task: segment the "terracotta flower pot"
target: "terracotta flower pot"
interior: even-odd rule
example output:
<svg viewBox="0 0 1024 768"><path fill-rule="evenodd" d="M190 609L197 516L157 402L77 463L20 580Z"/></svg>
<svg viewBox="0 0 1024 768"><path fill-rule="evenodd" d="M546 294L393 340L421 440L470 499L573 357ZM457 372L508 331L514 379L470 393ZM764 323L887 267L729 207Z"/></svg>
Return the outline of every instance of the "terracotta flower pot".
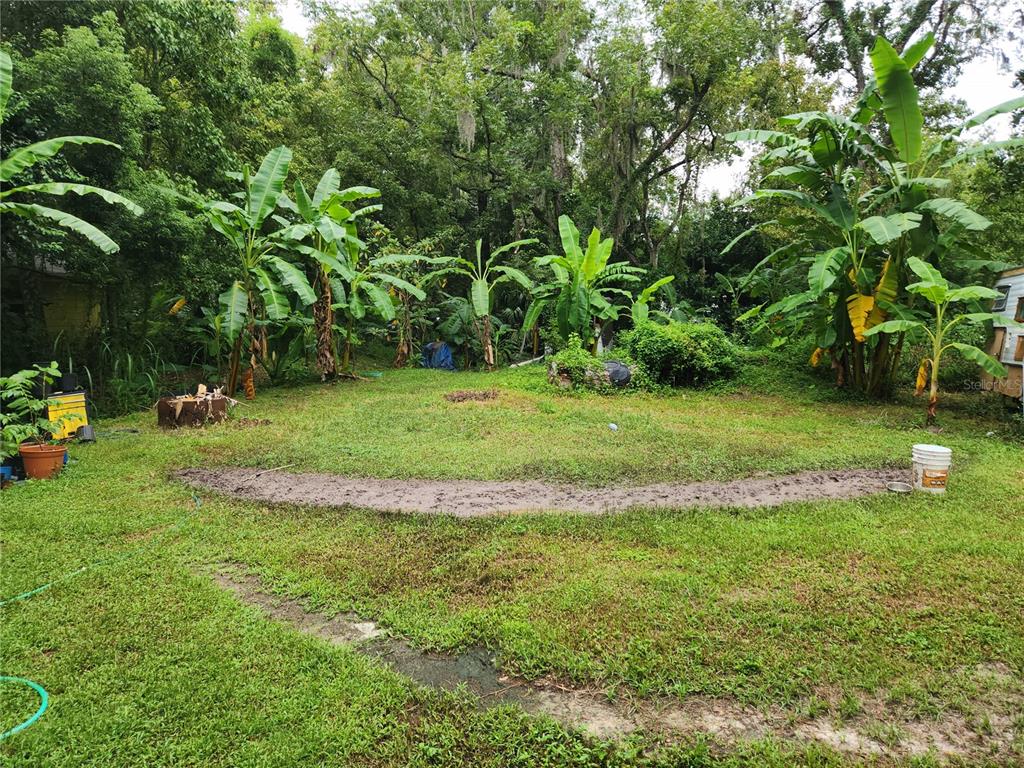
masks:
<svg viewBox="0 0 1024 768"><path fill-rule="evenodd" d="M56 476L62 468L66 451L66 447L62 445L34 444L24 444L19 447L19 452L22 458L27 477L35 479L47 479Z"/></svg>

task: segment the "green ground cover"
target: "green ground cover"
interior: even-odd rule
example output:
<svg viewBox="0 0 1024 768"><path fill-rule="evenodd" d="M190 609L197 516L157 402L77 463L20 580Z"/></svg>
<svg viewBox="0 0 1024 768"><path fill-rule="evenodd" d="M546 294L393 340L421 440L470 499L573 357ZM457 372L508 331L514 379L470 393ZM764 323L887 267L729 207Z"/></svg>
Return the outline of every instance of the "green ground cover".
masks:
<svg viewBox="0 0 1024 768"><path fill-rule="evenodd" d="M400 370L373 381L266 391L234 414L272 423L243 429L232 422L198 431L161 432L150 413L99 423L100 442L73 448L74 461L57 481L27 484L3 493L1 596L15 595L96 559L146 547L136 556L106 564L3 610L1 672L37 679L52 695L51 709L36 726L0 744L0 756L11 765L585 765L838 764L842 759L817 746L798 749L767 740L724 750L698 741L650 752L652 738L641 734L618 746L597 742L506 707L480 712L467 697L424 691L346 648L336 648L265 619L218 589L203 571L213 563L240 562L279 592L304 597L312 608L355 610L425 648L447 649L487 644L510 671L600 687L617 696L710 694L802 713L818 708L850 715L865 696L878 695L927 717L950 711L972 714L976 664L1003 664L1019 679L1024 671L1024 450L1000 423L964 409L977 398L952 399L941 417L956 463L946 498L888 496L788 505L776 509L643 511L601 518L557 515L461 520L260 505L203 494L198 510L188 489L167 476L185 465L246 465L390 477L536 479L592 484L718 479L807 469L907 465L911 443L932 441L918 404L870 405L842 402L822 385L748 369L738 386L712 391L614 397L555 395L537 368L489 375ZM30 695L4 688L0 724L9 728L34 708ZM498 387L494 401L449 403L441 395L456 388Z"/></svg>

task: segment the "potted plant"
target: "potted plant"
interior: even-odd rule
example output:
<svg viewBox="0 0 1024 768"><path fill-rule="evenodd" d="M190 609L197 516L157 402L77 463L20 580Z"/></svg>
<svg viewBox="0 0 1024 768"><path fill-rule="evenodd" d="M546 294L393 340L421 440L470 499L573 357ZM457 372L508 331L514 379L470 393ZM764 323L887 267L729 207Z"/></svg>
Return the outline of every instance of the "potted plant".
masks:
<svg viewBox="0 0 1024 768"><path fill-rule="evenodd" d="M22 370L8 377L0 377L0 452L4 459L20 453L27 477L40 479L54 477L63 466L67 448L61 444L55 444L49 439L69 416L65 416L53 421L46 418L47 409L57 404L57 401L36 397L36 384L47 385L60 375L55 361L47 365L34 365L32 369Z"/></svg>

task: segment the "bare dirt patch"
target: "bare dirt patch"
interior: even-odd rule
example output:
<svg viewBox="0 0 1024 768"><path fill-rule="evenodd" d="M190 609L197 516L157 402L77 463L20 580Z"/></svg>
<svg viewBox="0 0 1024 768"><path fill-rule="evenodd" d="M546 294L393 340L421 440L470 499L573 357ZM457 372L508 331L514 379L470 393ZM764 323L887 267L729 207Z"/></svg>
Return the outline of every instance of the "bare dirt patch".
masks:
<svg viewBox="0 0 1024 768"><path fill-rule="evenodd" d="M483 647L473 647L455 655L421 651L400 638L393 637L374 623L349 612L332 616L307 610L298 600L276 596L264 590L259 579L235 566L223 566L213 574L217 584L270 617L334 644L344 644L387 665L420 685L448 691L465 685L483 708L513 703L531 714L548 716L570 728L580 729L599 739L617 739L639 730L673 739L705 734L726 745L770 737L790 742L815 743L858 757L904 757L930 754L942 760L984 759L1009 764L1022 756L1012 714L1024 707L1024 683L1008 667L998 666L1001 696L971 703L985 713L986 728L975 728L957 713L926 720L887 709L881 693L864 702L864 714L841 722L833 716L803 717L781 707L750 707L728 698L690 696L684 699L609 697L597 689L568 687L549 680L532 681L502 674L493 654ZM978 675L990 677L988 668L979 666Z"/></svg>
<svg viewBox="0 0 1024 768"><path fill-rule="evenodd" d="M470 401L487 401L496 399L498 395L497 389L490 389L486 390L460 390L444 394L444 400L456 403Z"/></svg>
<svg viewBox="0 0 1024 768"><path fill-rule="evenodd" d="M470 518L523 512L556 510L588 514L620 512L631 508L762 507L797 501L852 498L882 492L890 480L906 480L907 471L869 469L805 472L791 475L747 478L728 482L669 484L598 489L530 481L515 482L441 481L356 478L328 474L271 472L255 473L249 468L192 468L179 471L176 476L195 487L264 502L333 507L367 508L381 511L444 514Z"/></svg>

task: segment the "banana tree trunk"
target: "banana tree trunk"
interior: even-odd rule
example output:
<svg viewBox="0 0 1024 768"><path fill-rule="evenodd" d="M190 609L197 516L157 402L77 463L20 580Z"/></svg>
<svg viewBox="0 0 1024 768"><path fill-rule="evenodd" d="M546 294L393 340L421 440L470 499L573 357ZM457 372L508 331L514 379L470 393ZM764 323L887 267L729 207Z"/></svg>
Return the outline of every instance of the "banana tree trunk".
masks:
<svg viewBox="0 0 1024 768"><path fill-rule="evenodd" d="M230 397L234 397L237 391L240 375L241 353L243 342L243 334L240 332L233 345L229 360L229 370L226 394Z"/></svg>
<svg viewBox="0 0 1024 768"><path fill-rule="evenodd" d="M495 366L495 353L492 341L492 328L490 315L485 315L482 320L481 340L484 354L484 361L488 371L494 370Z"/></svg>
<svg viewBox="0 0 1024 768"><path fill-rule="evenodd" d="M341 367L344 373L350 373L352 362L352 344L351 342L353 330L353 318L350 313L347 318L346 331L346 335L344 345Z"/></svg>
<svg viewBox="0 0 1024 768"><path fill-rule="evenodd" d="M399 291L399 297L402 314L398 324L398 340L395 359L392 365L396 368L400 368L406 365L412 354L411 298L405 291Z"/></svg>
<svg viewBox="0 0 1024 768"><path fill-rule="evenodd" d="M333 323L332 296L331 287L326 272L320 269L317 278L318 297L313 307L313 316L316 335L317 353L316 364L322 381L337 374L337 361L335 355L335 342L333 332Z"/></svg>

